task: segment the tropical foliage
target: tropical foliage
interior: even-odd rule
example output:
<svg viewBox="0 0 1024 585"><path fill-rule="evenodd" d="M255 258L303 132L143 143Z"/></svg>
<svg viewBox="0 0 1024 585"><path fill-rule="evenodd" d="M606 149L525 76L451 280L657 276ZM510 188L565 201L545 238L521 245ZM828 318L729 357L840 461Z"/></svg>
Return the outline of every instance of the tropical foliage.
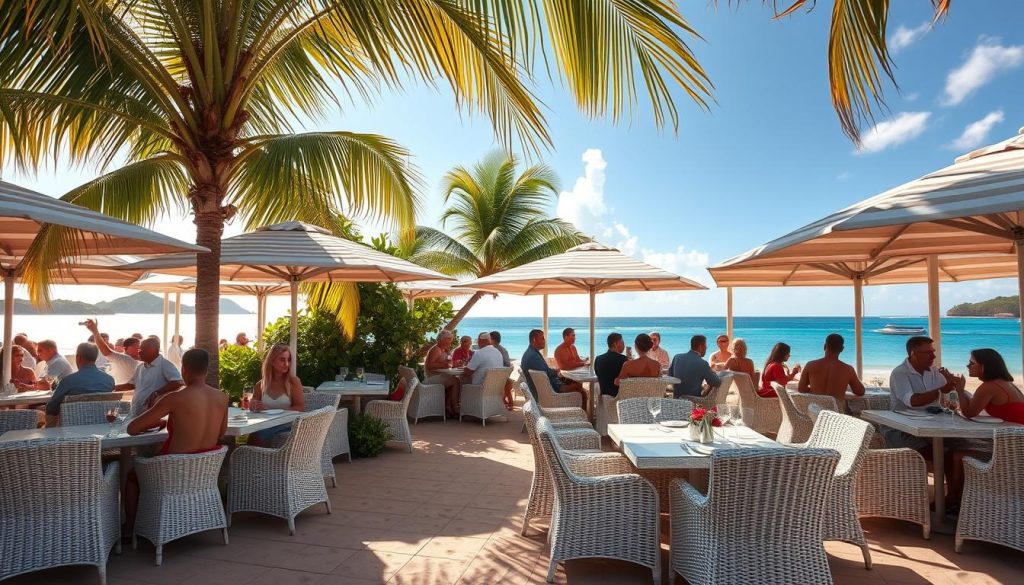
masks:
<svg viewBox="0 0 1024 585"><path fill-rule="evenodd" d="M66 155L72 164L124 165L66 194L63 198L132 222L147 224L163 213L184 208L193 214L199 244L211 250L197 257L197 346L216 353L220 243L225 222L239 214L248 228L289 218L325 225L338 215L364 214L389 221L411 236L416 206L417 175L407 164L409 152L383 136L337 130L292 135L293 127L322 118L346 97L371 102L379 93L410 83L446 83L460 108L489 117L496 135L506 147L518 142L535 151L551 145L546 122L531 87L536 73L559 77L584 113L617 117L636 110L638 93L646 93L656 123L678 129L677 89L705 108L711 85L683 39L697 37L670 0L593 0L587 2L404 0L70 0L63 2L6 0L0 4L0 164L32 170ZM24 278L35 300L45 299L50 269L59 258L84 253L80 239L60 228L48 228L27 258ZM209 375L216 381L216 361Z"/></svg>
<svg viewBox="0 0 1024 585"><path fill-rule="evenodd" d="M376 457L382 453L388 441L392 440L392 433L387 423L380 419L368 414L352 415L348 423L348 429L349 443L352 450L352 455L357 458Z"/></svg>
<svg viewBox="0 0 1024 585"><path fill-rule="evenodd" d="M219 374L219 388L230 395L232 401L240 401L243 392L251 389L261 375L262 358L257 352L247 347L229 345L220 351L219 356L220 363Z"/></svg>
<svg viewBox="0 0 1024 585"><path fill-rule="evenodd" d="M362 305L353 339L347 340L337 326L336 315L328 311L313 309L298 315L298 351L297 374L305 385L316 386L325 381L334 379L340 367L365 367L366 371L382 373L390 377L396 376L398 365L412 365L408 357L408 349L425 343L427 333L435 331L452 316L452 304L444 299L426 299L419 302L415 314L410 313L401 294L393 284L359 284L357 288ZM289 343L289 318L283 317L268 326L265 332L267 343Z"/></svg>
<svg viewBox="0 0 1024 585"><path fill-rule="evenodd" d="M548 216L546 210L558 192L557 179L553 171L545 165L533 165L517 174L517 159L500 152L492 152L471 169L460 166L449 171L444 178L445 211L441 217L442 229L418 226L416 243L412 258L415 262L446 274L459 277L482 277L563 252L587 239L570 224ZM453 329L485 293L476 292L462 307L446 328Z"/></svg>

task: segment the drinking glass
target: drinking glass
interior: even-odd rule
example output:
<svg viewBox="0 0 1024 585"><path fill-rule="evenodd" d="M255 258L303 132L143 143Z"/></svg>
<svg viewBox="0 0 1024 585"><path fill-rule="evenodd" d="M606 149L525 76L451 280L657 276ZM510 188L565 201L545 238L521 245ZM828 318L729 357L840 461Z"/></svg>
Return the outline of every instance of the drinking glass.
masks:
<svg viewBox="0 0 1024 585"><path fill-rule="evenodd" d="M652 422L657 423L660 414L662 409L662 398L648 398L648 409L652 417Z"/></svg>
<svg viewBox="0 0 1024 585"><path fill-rule="evenodd" d="M716 405L718 417L721 421L723 426L730 424L732 417L732 407L728 404L725 403Z"/></svg>
<svg viewBox="0 0 1024 585"><path fill-rule="evenodd" d="M950 392L948 393L940 392L939 401L939 406L944 409L949 410L949 396L954 393Z"/></svg>
<svg viewBox="0 0 1024 585"><path fill-rule="evenodd" d="M108 437L115 437L117 434L117 428L115 424L117 417L118 412L116 407L108 410L106 414L106 421L110 424L110 428L108 432Z"/></svg>
<svg viewBox="0 0 1024 585"><path fill-rule="evenodd" d="M119 425L123 425L127 419L130 413L130 408L131 406L129 402L120 402L116 408L116 419Z"/></svg>
<svg viewBox="0 0 1024 585"><path fill-rule="evenodd" d="M357 367L356 370L356 377L359 381L363 381L364 377L364 367Z"/></svg>
<svg viewBox="0 0 1024 585"><path fill-rule="evenodd" d="M348 375L349 371L348 367L339 367L339 375L342 381L346 380Z"/></svg>
<svg viewBox="0 0 1024 585"><path fill-rule="evenodd" d="M753 409L736 407L736 408L732 415L733 426L746 426L745 419L753 418Z"/></svg>
<svg viewBox="0 0 1024 585"><path fill-rule="evenodd" d="M959 409L959 398L958 394L954 391L946 394L947 398L947 407L950 411L950 412L955 414Z"/></svg>

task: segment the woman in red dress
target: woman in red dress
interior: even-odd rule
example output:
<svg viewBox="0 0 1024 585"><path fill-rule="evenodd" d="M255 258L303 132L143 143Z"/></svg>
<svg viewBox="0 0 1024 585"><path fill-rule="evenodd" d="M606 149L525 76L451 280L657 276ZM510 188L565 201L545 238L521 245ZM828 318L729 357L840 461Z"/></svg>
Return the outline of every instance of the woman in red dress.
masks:
<svg viewBox="0 0 1024 585"><path fill-rule="evenodd" d="M761 378L761 383L757 394L764 398L777 398L776 392L772 385L773 382L785 386L797 376L801 369L799 364L790 370L786 367L785 362L789 360L791 349L789 345L779 341L772 349L765 365Z"/></svg>

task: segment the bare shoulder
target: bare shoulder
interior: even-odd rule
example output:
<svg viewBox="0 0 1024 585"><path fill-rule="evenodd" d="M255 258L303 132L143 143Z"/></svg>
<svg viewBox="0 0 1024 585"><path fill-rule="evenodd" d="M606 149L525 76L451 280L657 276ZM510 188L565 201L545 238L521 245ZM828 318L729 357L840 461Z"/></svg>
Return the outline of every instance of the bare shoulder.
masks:
<svg viewBox="0 0 1024 585"><path fill-rule="evenodd" d="M289 375L289 384L294 388L299 388L301 391L302 385L301 380L295 375Z"/></svg>

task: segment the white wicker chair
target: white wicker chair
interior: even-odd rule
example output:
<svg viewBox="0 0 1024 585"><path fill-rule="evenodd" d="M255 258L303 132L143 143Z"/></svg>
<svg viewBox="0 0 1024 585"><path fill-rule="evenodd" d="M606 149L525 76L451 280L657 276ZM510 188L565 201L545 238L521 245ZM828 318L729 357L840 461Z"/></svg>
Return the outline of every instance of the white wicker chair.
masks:
<svg viewBox="0 0 1024 585"><path fill-rule="evenodd" d="M617 419L620 424L651 424L655 422L648 408L650 398L628 398L617 401ZM662 421L673 420L688 420L693 408L693 403L687 399L661 398L661 411L658 419Z"/></svg>
<svg viewBox="0 0 1024 585"><path fill-rule="evenodd" d="M392 438L389 442L402 444L408 452L412 454L412 436L408 421L408 409L413 396L418 390L418 382L407 383L405 393L400 401L386 400L374 400L369 402L364 409L364 415L371 415L384 421L388 426L391 432Z"/></svg>
<svg viewBox="0 0 1024 585"><path fill-rule="evenodd" d="M804 443L810 436L815 423L808 414L798 411L789 392L780 384L772 383L779 397L779 402L781 409L781 423L777 433L776 440L781 443Z"/></svg>
<svg viewBox="0 0 1024 585"><path fill-rule="evenodd" d="M856 545L861 548L865 566L870 570L872 562L869 549L860 524L854 491L874 430L869 423L837 412L820 411L810 436L801 447L816 449L833 449L840 454L827 504L823 535L823 540L838 540Z"/></svg>
<svg viewBox="0 0 1024 585"><path fill-rule="evenodd" d="M810 410L812 405L816 405L819 411L824 410L846 414L841 404L832 396L806 393L789 393L790 400L799 413L810 416Z"/></svg>
<svg viewBox="0 0 1024 585"><path fill-rule="evenodd" d="M717 374L721 382L717 388L713 388L709 390L707 395L701 396L687 396L686 398L692 401L695 406L701 406L707 409L715 407L721 403L725 403L731 386L733 383L733 372L729 371L725 371Z"/></svg>
<svg viewBox="0 0 1024 585"><path fill-rule="evenodd" d="M69 426L98 424L107 423L106 414L110 409L119 407L120 401L81 401L83 402L63 403L61 407L60 420L60 426Z"/></svg>
<svg viewBox="0 0 1024 585"><path fill-rule="evenodd" d="M228 544L227 523L218 485L219 472L227 452L227 447L222 446L214 451L197 454L179 454L136 458L134 467L138 476L140 490L138 508L132 541L133 548L137 548L137 536L145 538L155 546L155 565L162 565L162 545L188 535L209 530L221 529L224 543Z"/></svg>
<svg viewBox="0 0 1024 585"><path fill-rule="evenodd" d="M908 448L888 449L877 449L871 448L867 453L854 487L854 495L859 517L886 517L921 524L923 538L930 539L931 517L929 509L929 491L926 461L917 451Z"/></svg>
<svg viewBox="0 0 1024 585"><path fill-rule="evenodd" d="M537 423L538 440L554 486L555 499L549 536L551 547L547 582L553 582L558 563L577 558L611 558L636 563L652 569L654 584L661 584L659 517L658 497L655 488L645 479L631 472L631 466L624 456L614 453L573 454L564 451L558 441L557 433L547 420L542 418Z"/></svg>
<svg viewBox="0 0 1024 585"><path fill-rule="evenodd" d="M106 568L111 548L120 553L119 465L115 462L104 469L100 465L100 438L41 439L0 443L0 509L0 581L16 575L62 565L96 565L102 585L106 583Z"/></svg>
<svg viewBox="0 0 1024 585"><path fill-rule="evenodd" d="M528 531L530 521L535 518L551 516L554 499L553 483L539 444L536 429L537 420L540 418L536 404L531 401L524 404L523 409L534 457L534 470L528 502L523 519L521 534L525 536ZM601 436L591 428L580 428L553 424L557 440L563 449L575 451L580 450L595 452L601 452Z"/></svg>
<svg viewBox="0 0 1024 585"><path fill-rule="evenodd" d="M248 446L239 447L232 453L230 467L230 480L228 488L228 526L233 512L254 511L287 519L290 535L295 533L295 516L312 505L323 503L331 514L331 506L324 483L321 462L324 441L336 411L325 408L299 415L292 424L292 429L283 447L276 449Z"/></svg>
<svg viewBox="0 0 1024 585"><path fill-rule="evenodd" d="M671 488L670 585L678 572L692 585L746 585L750 583L833 583L821 536L827 501L839 455L835 451L822 449L731 449L716 451L711 457L709 490L706 496L687 482L675 480Z"/></svg>
<svg viewBox="0 0 1024 585"><path fill-rule="evenodd" d="M484 427L488 418L496 416L503 416L508 422L508 413L503 401L505 385L511 374L513 368L493 368L487 370L482 385L463 384L460 393L460 410L459 421L465 416L479 417Z"/></svg>
<svg viewBox="0 0 1024 585"><path fill-rule="evenodd" d="M524 400L524 404L531 403L537 408L540 416L544 416L554 423L573 421L583 423L588 427L592 428L590 420L583 409L579 407L545 407L539 404L534 398L525 382L520 383L520 392Z"/></svg>
<svg viewBox="0 0 1024 585"><path fill-rule="evenodd" d="M10 409L6 410L0 410L0 436L8 431L19 430L28 430L37 428L39 419L36 410L32 409Z"/></svg>
<svg viewBox="0 0 1024 585"><path fill-rule="evenodd" d="M445 393L444 386L440 384L424 384L418 377L414 370L405 366L399 366L399 375L407 380L407 384L411 384L414 379L417 383L417 390L410 403L409 410L409 415L414 421L417 425L420 418L438 416L446 420L444 403L445 399Z"/></svg>
<svg viewBox="0 0 1024 585"><path fill-rule="evenodd" d="M541 406L546 407L571 407L582 408L582 398L580 394L573 392L560 393L553 390L549 378L544 372L535 370L527 370L537 394L537 399Z"/></svg>
<svg viewBox="0 0 1024 585"><path fill-rule="evenodd" d="M101 401L123 401L123 392L109 392L107 393L94 393L78 394L65 397L64 404L80 402Z"/></svg>
<svg viewBox="0 0 1024 585"><path fill-rule="evenodd" d="M1024 466L1024 427L998 428L994 432L994 449L991 461L984 463L972 457L964 457L965 485L955 539L956 552L961 552L964 540L977 540L995 543L1024 551L1024 484L1021 480L1021 470Z"/></svg>
<svg viewBox="0 0 1024 585"><path fill-rule="evenodd" d="M602 436L607 436L607 424L614 424L618 422L618 413L616 405L618 401L634 398L663 398L666 393L666 384L657 378L627 378L620 381L618 394L614 396L602 394L597 409L595 427Z"/></svg>
<svg viewBox="0 0 1024 585"><path fill-rule="evenodd" d="M737 372L732 375L738 393L740 406L744 409L743 424L759 433L775 437L781 424L781 407L777 398L763 398L757 394L749 375Z"/></svg>
<svg viewBox="0 0 1024 585"><path fill-rule="evenodd" d="M321 466L324 478L330 478L332 488L337 486L335 469L332 458L347 452L351 463L351 455L348 443L348 409L338 409L340 395L333 393L313 393L305 396L305 408L307 412L327 407L335 410L335 416L332 421L326 437L321 458Z"/></svg>
<svg viewBox="0 0 1024 585"><path fill-rule="evenodd" d="M384 374L374 373L365 373L363 378L365 382L386 382L387 378Z"/></svg>

